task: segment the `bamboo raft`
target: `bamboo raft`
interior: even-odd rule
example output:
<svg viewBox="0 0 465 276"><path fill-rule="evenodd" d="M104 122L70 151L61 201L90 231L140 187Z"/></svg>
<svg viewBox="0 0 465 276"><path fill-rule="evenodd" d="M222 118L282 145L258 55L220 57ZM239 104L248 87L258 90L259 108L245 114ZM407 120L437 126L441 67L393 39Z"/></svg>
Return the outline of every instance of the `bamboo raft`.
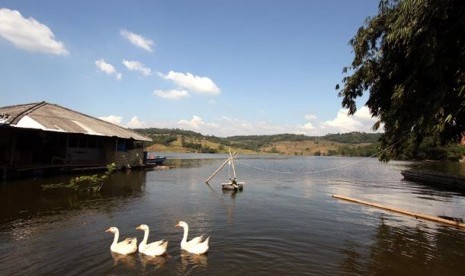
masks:
<svg viewBox="0 0 465 276"><path fill-rule="evenodd" d="M352 198L339 195L333 195L333 198L335 198L351 202L362 204L368 206L374 207L385 210L406 215L414 217L417 219L422 219L431 221L445 224L462 228L465 228L465 224L458 221L424 214L416 213L396 208L389 207L382 205Z"/></svg>

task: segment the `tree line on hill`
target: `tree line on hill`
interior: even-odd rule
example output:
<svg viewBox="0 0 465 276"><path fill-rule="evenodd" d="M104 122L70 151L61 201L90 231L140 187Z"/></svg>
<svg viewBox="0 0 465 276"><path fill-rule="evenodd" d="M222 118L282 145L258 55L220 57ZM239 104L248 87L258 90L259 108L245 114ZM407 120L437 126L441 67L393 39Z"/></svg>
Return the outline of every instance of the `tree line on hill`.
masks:
<svg viewBox="0 0 465 276"><path fill-rule="evenodd" d="M312 142L316 145L328 144L335 145L334 149L330 149L324 153L319 149L315 150L311 155L346 156L359 156L364 157L375 156L382 151L379 140L382 135L381 133L369 133L357 132L330 134L323 136L308 136L300 134L254 135L222 137L201 134L193 131L178 129L147 128L145 129L134 129L140 133L153 139L153 144L158 144L170 147L176 142L180 140L182 148L188 149L193 152L204 153L215 153L226 152L227 148L237 148L252 151L252 152L281 153L274 147L267 151L263 150L268 146L281 142L303 142L308 141ZM413 140L408 144L403 151L396 159L399 160L460 160L465 154L465 147L458 144L441 145L434 142L433 138L427 138L418 149ZM214 144L219 146L207 145L209 143Z"/></svg>

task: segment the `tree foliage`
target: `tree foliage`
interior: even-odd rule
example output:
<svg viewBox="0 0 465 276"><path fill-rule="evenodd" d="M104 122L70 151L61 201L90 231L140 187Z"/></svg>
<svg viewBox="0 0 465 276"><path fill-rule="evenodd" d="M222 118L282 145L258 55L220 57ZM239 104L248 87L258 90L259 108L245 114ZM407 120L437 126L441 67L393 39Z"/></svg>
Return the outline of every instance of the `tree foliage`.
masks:
<svg viewBox="0 0 465 276"><path fill-rule="evenodd" d="M384 127L384 133L381 138L380 148L391 146L380 159L385 160L399 156L409 145L408 141L413 141L415 154L425 137L433 137L434 142L442 145L459 140L465 129L465 0L381 0L378 15L368 19L349 43L354 49L354 57L352 64L342 70L346 75L343 79L341 88L337 84L336 89L342 98L342 105L349 109L349 114L353 114L357 111L356 100L368 91L369 97L366 103L374 117L379 119L374 128Z"/></svg>

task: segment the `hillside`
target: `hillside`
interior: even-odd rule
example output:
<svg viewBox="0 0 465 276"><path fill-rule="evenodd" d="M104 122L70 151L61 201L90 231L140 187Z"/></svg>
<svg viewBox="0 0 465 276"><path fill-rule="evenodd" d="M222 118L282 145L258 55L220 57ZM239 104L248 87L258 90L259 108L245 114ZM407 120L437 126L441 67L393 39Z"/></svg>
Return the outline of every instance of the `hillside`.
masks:
<svg viewBox="0 0 465 276"><path fill-rule="evenodd" d="M376 153L377 142L381 134L372 134L356 132L341 134L333 134L320 137L314 137L303 135L290 134L268 135L233 136L224 138L213 136L206 136L196 132L177 129L170 129L149 128L145 129L134 129L138 132L153 139L154 144L146 150L160 152L186 152L209 153L227 153L229 150L236 151L242 154L267 154L271 153L275 154L294 155L332 155L355 156L370 156Z"/></svg>

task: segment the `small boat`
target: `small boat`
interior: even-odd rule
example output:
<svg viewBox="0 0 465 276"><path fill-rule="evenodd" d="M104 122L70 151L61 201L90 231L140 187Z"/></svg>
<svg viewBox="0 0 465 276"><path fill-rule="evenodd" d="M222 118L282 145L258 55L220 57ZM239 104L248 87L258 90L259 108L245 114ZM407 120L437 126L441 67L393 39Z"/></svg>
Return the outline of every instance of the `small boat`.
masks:
<svg viewBox="0 0 465 276"><path fill-rule="evenodd" d="M153 153L144 153L146 154L145 163L146 165L151 166L161 166L166 161L166 157L162 157Z"/></svg>
<svg viewBox="0 0 465 276"><path fill-rule="evenodd" d="M245 182L238 182L237 179L234 163L234 158L238 156L236 151L233 155L230 151L230 156L206 181L207 184L227 163L229 166L229 182L225 183L222 183L222 189L225 190L242 191L244 186Z"/></svg>
<svg viewBox="0 0 465 276"><path fill-rule="evenodd" d="M461 175L456 175L439 172L426 170L402 170L401 173L405 180L411 181L419 183L427 184L434 187L443 188L458 191L465 191L465 176Z"/></svg>

